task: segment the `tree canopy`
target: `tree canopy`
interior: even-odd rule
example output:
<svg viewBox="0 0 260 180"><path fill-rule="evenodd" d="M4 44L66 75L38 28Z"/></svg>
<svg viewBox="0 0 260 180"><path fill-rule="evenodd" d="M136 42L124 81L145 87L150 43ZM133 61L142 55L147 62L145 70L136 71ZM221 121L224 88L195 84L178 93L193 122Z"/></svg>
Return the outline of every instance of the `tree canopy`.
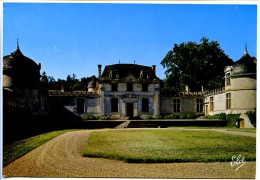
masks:
<svg viewBox="0 0 260 180"><path fill-rule="evenodd" d="M162 93L166 94L179 92L184 90L185 85L189 85L192 91L200 91L202 86L207 89L212 89L224 86L224 70L225 66L233 64L233 62L224 52L217 41L213 41L209 42L209 39L203 37L198 44L194 42L183 43L179 44L174 44L173 50L170 50L161 62L161 65L166 69L165 73L166 77L163 84Z"/></svg>
<svg viewBox="0 0 260 180"><path fill-rule="evenodd" d="M59 79L57 81L51 76L47 76L46 72L44 71L41 76L40 83L41 83L41 87L48 90L60 90L62 86L64 87L65 91L82 90L83 90L87 91L88 89L87 87L89 82L92 80L92 77L96 80L96 77L94 76L88 77L86 78L84 77L80 79L82 80L77 79L75 74L66 76L68 77L65 79L67 80Z"/></svg>

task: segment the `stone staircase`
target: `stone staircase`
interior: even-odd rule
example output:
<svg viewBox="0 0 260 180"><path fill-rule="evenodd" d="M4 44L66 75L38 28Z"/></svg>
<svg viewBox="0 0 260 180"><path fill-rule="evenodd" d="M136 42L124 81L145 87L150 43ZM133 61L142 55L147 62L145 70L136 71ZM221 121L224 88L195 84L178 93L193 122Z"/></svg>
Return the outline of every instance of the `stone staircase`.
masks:
<svg viewBox="0 0 260 180"><path fill-rule="evenodd" d="M115 129L122 129L127 128L130 122L128 119L127 121L126 121L115 127Z"/></svg>

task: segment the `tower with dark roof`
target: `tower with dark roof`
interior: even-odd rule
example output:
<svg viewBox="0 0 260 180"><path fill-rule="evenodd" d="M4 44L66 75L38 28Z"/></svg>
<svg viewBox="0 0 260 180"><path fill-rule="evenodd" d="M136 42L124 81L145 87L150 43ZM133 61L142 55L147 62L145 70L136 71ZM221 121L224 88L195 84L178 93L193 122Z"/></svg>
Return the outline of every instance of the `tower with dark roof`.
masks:
<svg viewBox="0 0 260 180"><path fill-rule="evenodd" d="M9 88L13 89L14 88L26 88L33 89L38 88L39 84L40 76L41 63L37 64L31 59L25 56L24 56L19 47L18 41L17 43L17 47L15 51L9 55L3 57L3 87L5 88Z"/></svg>
<svg viewBox="0 0 260 180"><path fill-rule="evenodd" d="M39 93L40 73L41 65L40 63L36 63L31 59L23 55L20 49L18 41L17 40L17 45L16 50L9 55L3 57L3 77L4 99L4 104L26 107L32 110L33 112L38 111L40 105L39 104L40 100L39 99L40 95Z"/></svg>

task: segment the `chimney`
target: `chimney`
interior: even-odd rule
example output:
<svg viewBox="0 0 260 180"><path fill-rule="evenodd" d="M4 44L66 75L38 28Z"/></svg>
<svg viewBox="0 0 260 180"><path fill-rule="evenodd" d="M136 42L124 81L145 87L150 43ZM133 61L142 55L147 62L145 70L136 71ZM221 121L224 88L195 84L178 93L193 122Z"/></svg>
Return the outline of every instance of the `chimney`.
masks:
<svg viewBox="0 0 260 180"><path fill-rule="evenodd" d="M100 79L101 75L101 69L102 65L99 64L98 67L98 76Z"/></svg>
<svg viewBox="0 0 260 180"><path fill-rule="evenodd" d="M201 92L204 92L204 88L205 87L201 86Z"/></svg>
<svg viewBox="0 0 260 180"><path fill-rule="evenodd" d="M154 73L155 75L156 73L156 65L152 65L152 69Z"/></svg>

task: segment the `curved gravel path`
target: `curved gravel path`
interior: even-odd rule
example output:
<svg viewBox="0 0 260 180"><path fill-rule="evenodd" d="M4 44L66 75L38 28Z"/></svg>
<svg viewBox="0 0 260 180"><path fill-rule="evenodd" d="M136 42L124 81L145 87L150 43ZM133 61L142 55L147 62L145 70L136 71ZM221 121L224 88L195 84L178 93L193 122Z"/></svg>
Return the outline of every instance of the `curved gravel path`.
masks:
<svg viewBox="0 0 260 180"><path fill-rule="evenodd" d="M91 131L86 130L84 131L74 131L63 134L51 140L10 164L3 169L3 175L7 177L112 177L159 178L255 178L255 170L256 162L248 162L236 171L236 167L231 167L230 162L222 163L218 162L212 163L166 163L144 164L125 163L122 161L98 158L91 158L81 157L81 153L85 146L91 132Z"/></svg>

